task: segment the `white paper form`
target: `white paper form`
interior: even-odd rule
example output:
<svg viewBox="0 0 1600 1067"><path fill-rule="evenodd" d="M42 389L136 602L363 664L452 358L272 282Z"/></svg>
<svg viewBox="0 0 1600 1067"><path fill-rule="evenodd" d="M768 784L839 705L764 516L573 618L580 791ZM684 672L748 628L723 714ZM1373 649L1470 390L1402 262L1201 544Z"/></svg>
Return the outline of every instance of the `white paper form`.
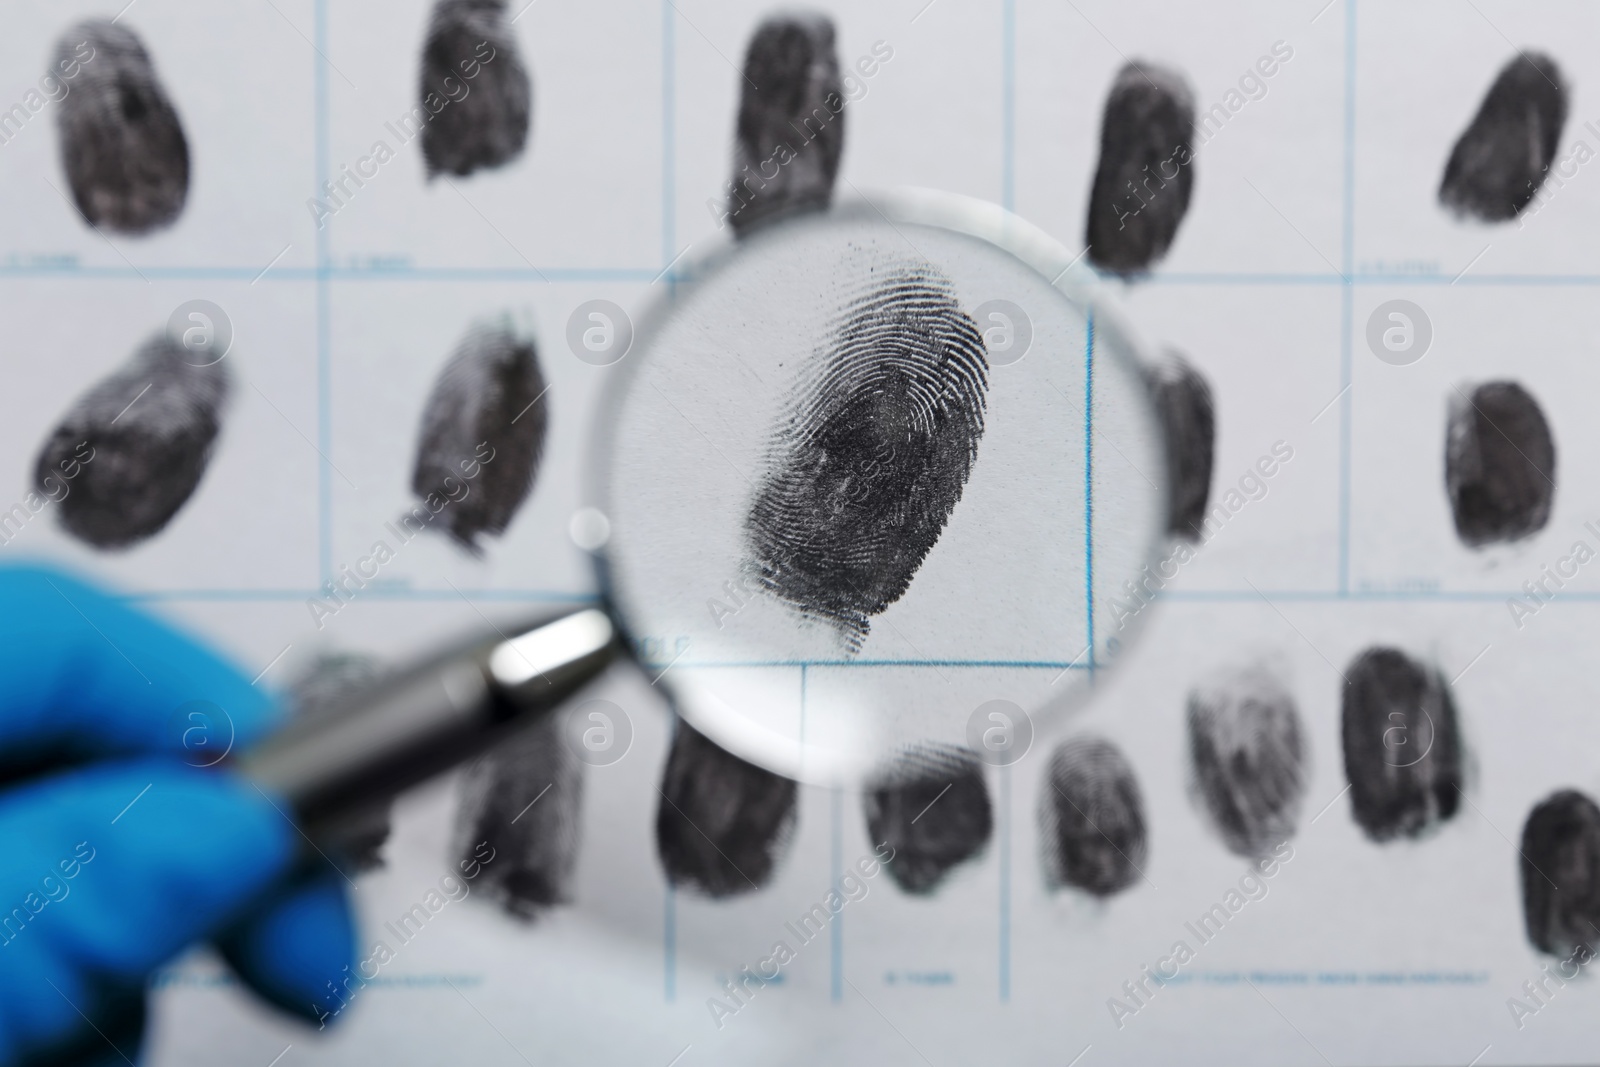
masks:
<svg viewBox="0 0 1600 1067"><path fill-rule="evenodd" d="M1508 606L1600 518L1587 470L1594 445L1591 235L1600 221L1600 173L1585 165L1523 219L1492 227L1455 221L1435 200L1445 161L1497 71L1524 46L1553 55L1568 77L1572 105L1557 157L1600 144L1596 11L1579 0L1133 4L1096 0L836 4L840 63L893 46L849 110L839 193L917 184L998 202L1080 250L1106 90L1128 59L1158 60L1184 73L1204 116L1280 41L1294 53L1199 149L1194 200L1169 256L1121 296L1144 336L1181 351L1211 382L1218 408L1213 504L1281 440L1294 456L1181 570L1089 707L1014 767L989 772L994 839L932 898L908 898L882 872L810 942L786 932L871 850L857 792L802 788L796 837L770 886L721 903L670 890L655 855L654 826L671 718L648 678L620 670L598 693L628 711L636 737L623 761L586 771L575 902L527 927L471 896L438 914L326 1034L312 1034L257 1007L201 952L161 976L149 1056L155 1064L250 1063L924 1063L1540 1064L1594 1059L1593 982L1573 981L1519 1021L1507 1006L1546 963L1524 936L1517 845L1529 809L1557 788L1600 789L1586 661L1596 635L1600 569L1582 571L1519 628ZM393 663L461 629L594 595L587 561L568 536L592 414L609 372L575 358L564 337L579 304L607 298L637 316L665 292L678 258L727 239L714 220L728 175L743 51L766 7L712 0L539 0L512 14L536 95L531 147L509 168L431 184L412 143L320 227L307 201L414 104L425 0L252 0L219 8L139 0L121 16L144 39L184 120L193 156L192 198L177 225L151 238L101 237L66 202L51 104L0 147L0 189L10 205L0 251L7 389L0 393L0 487L22 499L38 447L76 395L127 357L183 300L213 299L235 322L235 398L213 463L193 499L161 535L120 555L87 550L43 514L3 548L78 567L214 639L249 671L282 682L320 650L366 651ZM533 326L550 392L551 429L536 490L505 535L475 561L435 534L415 540L320 631L306 603L405 509L421 407L446 355L473 321L507 313ZM1187 927L1238 885L1247 863L1226 850L1189 799L1186 699L1215 670L1261 660L1277 665L1306 725L1310 779L1292 855L1216 936L1201 944ZM1367 647L1400 647L1450 678L1472 768L1460 811L1426 839L1374 845L1352 821L1340 745L1340 673ZM1443 479L1446 416L1457 386L1517 379L1543 406L1557 443L1559 487L1544 531L1512 547L1471 551L1454 537ZM1151 834L1140 882L1101 904L1043 888L1037 815L1049 749L1082 731L1114 740L1137 773ZM381 871L356 879L364 946L452 870L453 779L402 801ZM76 1L15 4L0 49L0 106L22 100L74 19L116 9ZM1432 349L1409 367L1384 364L1365 345L1368 317L1388 299L1411 299L1432 321ZM1109 1006L1182 939L1194 950L1180 977L1120 1018ZM721 984L785 939L796 952L781 977L738 1007Z"/></svg>

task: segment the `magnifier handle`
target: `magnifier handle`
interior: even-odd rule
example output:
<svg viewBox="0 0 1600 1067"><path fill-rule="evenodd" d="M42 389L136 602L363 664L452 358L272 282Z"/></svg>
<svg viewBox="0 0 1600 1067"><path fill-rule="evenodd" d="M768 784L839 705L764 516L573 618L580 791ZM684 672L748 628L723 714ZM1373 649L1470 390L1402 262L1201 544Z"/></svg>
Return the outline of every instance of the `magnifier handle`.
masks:
<svg viewBox="0 0 1600 1067"><path fill-rule="evenodd" d="M622 650L619 636L605 613L591 607L545 616L504 635L458 647L354 696L342 713L292 724L241 756L232 766L269 793L287 798L301 827L311 835L336 833L339 826L486 749L508 733L557 707L606 668Z"/></svg>

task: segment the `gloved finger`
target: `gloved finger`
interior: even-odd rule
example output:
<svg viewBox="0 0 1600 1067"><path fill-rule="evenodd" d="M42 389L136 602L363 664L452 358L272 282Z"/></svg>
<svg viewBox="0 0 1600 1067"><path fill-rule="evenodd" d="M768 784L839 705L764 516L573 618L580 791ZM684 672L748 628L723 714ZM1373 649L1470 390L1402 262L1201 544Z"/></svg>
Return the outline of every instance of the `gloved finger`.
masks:
<svg viewBox="0 0 1600 1067"><path fill-rule="evenodd" d="M0 620L0 678L5 700L5 715L0 718L0 752L11 762L21 753L44 752L77 756L152 751L174 752L209 761L231 743L240 749L268 731L278 716L273 699L211 651L176 630L61 572L37 566L0 567L0 600L7 608Z"/></svg>
<svg viewBox="0 0 1600 1067"><path fill-rule="evenodd" d="M29 1052L26 1060L28 1067L124 1067L142 1062L141 1052L147 1028L147 1000L142 983L115 990L94 1001L95 1015L84 1015L84 1026L63 1041Z"/></svg>
<svg viewBox="0 0 1600 1067"><path fill-rule="evenodd" d="M272 896L216 939L217 947L242 980L266 1000L290 1013L325 1026L349 997L346 986L355 965L355 923L346 894L344 875L325 864L274 892Z"/></svg>
<svg viewBox="0 0 1600 1067"><path fill-rule="evenodd" d="M0 921L0 1038L19 1048L50 1046L85 1028L115 990L133 986L192 941L204 939L236 919L294 863L299 835L274 802L241 778L225 772L196 770L171 759L148 758L83 767L0 794L0 895Z"/></svg>

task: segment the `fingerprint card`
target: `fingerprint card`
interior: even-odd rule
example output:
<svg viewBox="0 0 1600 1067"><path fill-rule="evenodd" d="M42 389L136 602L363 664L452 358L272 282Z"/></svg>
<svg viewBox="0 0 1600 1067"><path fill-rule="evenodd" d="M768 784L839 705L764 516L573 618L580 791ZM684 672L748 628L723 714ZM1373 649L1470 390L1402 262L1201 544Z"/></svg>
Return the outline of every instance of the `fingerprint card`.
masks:
<svg viewBox="0 0 1600 1067"><path fill-rule="evenodd" d="M300 717L334 716L357 693L463 633L510 627L541 610L603 602L626 614L635 654L558 715L362 821L329 853L359 917L355 959L295 1021L254 1001L215 951L197 948L156 973L142 1063L438 1062L1263 1064L1531 1065L1593 1061L1600 914L1600 737L1585 667L1599 631L1600 507L1583 476L1592 455L1592 231L1600 219L1600 69L1592 4L1238 0L1194 8L1103 0L889 0L793 9L730 1L274 0L233 5L17 3L0 46L0 188L12 204L0 249L8 388L0 398L0 546L14 559L70 567L209 639ZM902 226L872 206L902 187L938 190L1016 214L1003 240ZM808 780L807 745L868 746L873 772L840 785ZM713 699L739 711L742 732L701 711Z"/></svg>

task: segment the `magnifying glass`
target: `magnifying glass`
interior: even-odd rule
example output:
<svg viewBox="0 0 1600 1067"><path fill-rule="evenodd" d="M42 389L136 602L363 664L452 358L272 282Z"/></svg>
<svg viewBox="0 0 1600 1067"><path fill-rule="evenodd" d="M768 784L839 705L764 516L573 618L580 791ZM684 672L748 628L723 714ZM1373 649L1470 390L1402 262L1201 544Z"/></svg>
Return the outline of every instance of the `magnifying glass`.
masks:
<svg viewBox="0 0 1600 1067"><path fill-rule="evenodd" d="M252 773L296 797L329 796L328 781L346 780L345 796L372 795L397 781L366 737L406 735L408 777L460 756L468 721L485 737L530 712L555 706L620 651L629 651L690 724L730 752L785 776L826 785L864 781L920 746L964 746L989 763L1014 764L1115 662L1137 625L1138 584L1164 542L1167 505L1165 444L1142 369L1144 350L1089 271L1049 236L996 206L946 194L910 190L770 225L695 264L643 323L600 408L583 505L572 527L596 560L604 605L447 654L389 686L416 707L385 711L376 697L346 719L344 744L318 743L315 729L275 740L246 759ZM371 763L358 790L349 787L351 761Z"/></svg>
<svg viewBox="0 0 1600 1067"><path fill-rule="evenodd" d="M637 359L621 367L598 426L590 505L607 535L596 547L606 599L642 660L693 726L739 756L793 778L824 783L861 780L913 745L965 745L992 763L1021 759L1048 718L1076 700L1125 643L1127 586L1156 555L1164 523L1164 450L1133 335L1061 248L1041 232L994 206L937 193L904 193L767 228L701 265L641 330Z"/></svg>

